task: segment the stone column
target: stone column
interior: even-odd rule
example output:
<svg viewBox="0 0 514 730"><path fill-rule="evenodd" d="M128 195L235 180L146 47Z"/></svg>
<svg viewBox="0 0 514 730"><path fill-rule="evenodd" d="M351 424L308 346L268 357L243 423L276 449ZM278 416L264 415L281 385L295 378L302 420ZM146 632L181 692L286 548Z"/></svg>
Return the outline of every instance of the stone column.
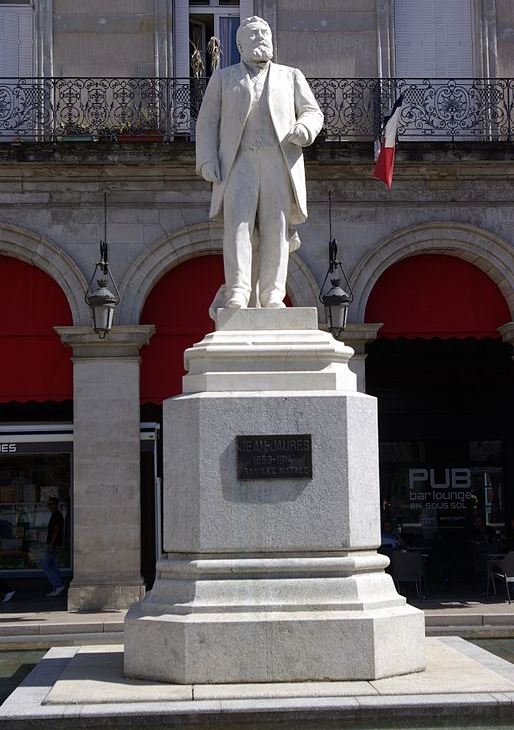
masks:
<svg viewBox="0 0 514 730"><path fill-rule="evenodd" d="M498 328L497 328L501 335L503 341L509 344L514 348L514 322L508 322ZM512 357L514 358L514 354Z"/></svg>
<svg viewBox="0 0 514 730"><path fill-rule="evenodd" d="M349 363L350 368L357 376L357 390L362 393L366 393L365 364L365 360L367 356L365 349L366 345L376 339L378 331L382 326L382 323L373 323L369 324L361 323L348 324L340 339L354 350L354 354Z"/></svg>
<svg viewBox="0 0 514 730"><path fill-rule="evenodd" d="M87 326L55 327L63 343L73 348L74 380L73 535L73 557L74 577L68 593L68 611L88 611L126 608L145 593L140 570L140 401L139 396L140 348L148 343L155 329L152 325L115 326L106 339L102 340Z"/></svg>

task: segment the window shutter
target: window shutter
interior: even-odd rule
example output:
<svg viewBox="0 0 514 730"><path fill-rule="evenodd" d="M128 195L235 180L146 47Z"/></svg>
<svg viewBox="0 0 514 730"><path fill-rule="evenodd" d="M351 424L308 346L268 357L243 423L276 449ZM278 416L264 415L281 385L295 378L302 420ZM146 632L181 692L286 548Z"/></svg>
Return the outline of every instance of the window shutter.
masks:
<svg viewBox="0 0 514 730"><path fill-rule="evenodd" d="M18 54L19 72L19 77L32 76L34 72L33 63L33 14L30 6L19 9L18 13L19 31L19 50Z"/></svg>
<svg viewBox="0 0 514 730"><path fill-rule="evenodd" d="M2 8L0 5L0 77L20 77L33 75L33 43L32 20L32 10L30 6L25 6L18 8L8 7Z"/></svg>
<svg viewBox="0 0 514 730"><path fill-rule="evenodd" d="M5 11L4 13L0 7L0 78L7 75L6 72L6 53L5 30Z"/></svg>
<svg viewBox="0 0 514 730"><path fill-rule="evenodd" d="M3 47L2 62L2 66L0 69L0 76L11 77L18 77L18 23L17 14L9 8L0 9L0 13L3 17L3 32L0 43Z"/></svg>
<svg viewBox="0 0 514 730"><path fill-rule="evenodd" d="M174 67L174 75L181 78L190 77L190 57L192 49L190 51L189 32L189 5L188 0L175 0L173 21L174 25L175 52Z"/></svg>
<svg viewBox="0 0 514 730"><path fill-rule="evenodd" d="M396 72L398 77L426 77L430 78L473 77L472 28L472 15L471 0L403 0L395 0L395 20Z"/></svg>

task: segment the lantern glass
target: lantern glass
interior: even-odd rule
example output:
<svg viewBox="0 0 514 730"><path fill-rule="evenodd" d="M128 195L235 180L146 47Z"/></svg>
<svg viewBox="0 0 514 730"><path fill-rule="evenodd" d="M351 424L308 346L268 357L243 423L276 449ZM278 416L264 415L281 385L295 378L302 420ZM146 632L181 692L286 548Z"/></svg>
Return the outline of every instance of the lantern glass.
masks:
<svg viewBox="0 0 514 730"><path fill-rule="evenodd" d="M85 299L91 310L93 319L93 328L100 338L104 339L111 329L114 315L114 310L119 300L119 296L116 288L116 295L106 288L107 283L107 279L100 279L97 281L98 289L92 292L88 291Z"/></svg>
<svg viewBox="0 0 514 730"><path fill-rule="evenodd" d="M93 327L95 332L99 335L101 339L104 339L112 327L115 305L112 301L107 303L100 303L92 306L93 320Z"/></svg>
<svg viewBox="0 0 514 730"><path fill-rule="evenodd" d="M329 317L331 321L332 328L341 330L344 329L346 322L347 307L341 304L342 305L331 306Z"/></svg>
<svg viewBox="0 0 514 730"><path fill-rule="evenodd" d="M329 324L329 330L335 337L339 337L346 326L348 313L348 304L338 304L338 305L325 306L326 315L326 319Z"/></svg>

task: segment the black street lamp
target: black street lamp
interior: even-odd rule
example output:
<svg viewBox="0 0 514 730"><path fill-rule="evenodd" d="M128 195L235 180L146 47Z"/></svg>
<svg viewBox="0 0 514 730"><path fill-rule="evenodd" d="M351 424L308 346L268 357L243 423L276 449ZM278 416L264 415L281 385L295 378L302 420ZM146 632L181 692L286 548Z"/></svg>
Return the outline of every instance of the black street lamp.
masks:
<svg viewBox="0 0 514 730"><path fill-rule="evenodd" d="M331 196L329 192L329 226L330 230L329 251L329 266L320 291L319 299L325 305L326 318L329 330L334 337L338 338L346 326L349 306L353 300L354 296L349 282L341 262L337 256L337 241L332 237L331 214Z"/></svg>
<svg viewBox="0 0 514 730"><path fill-rule="evenodd" d="M98 334L100 339L105 339L112 327L115 306L120 302L120 297L115 280L110 270L108 260L108 248L107 241L105 240L100 242L100 261L97 262L92 276L89 282L85 298L86 303L90 306L92 313L94 331ZM106 240L106 194L104 194L104 237ZM102 276L96 280L97 288L93 291L92 286L94 280L97 275L97 271L101 272ZM110 278L115 291L115 295L106 287Z"/></svg>

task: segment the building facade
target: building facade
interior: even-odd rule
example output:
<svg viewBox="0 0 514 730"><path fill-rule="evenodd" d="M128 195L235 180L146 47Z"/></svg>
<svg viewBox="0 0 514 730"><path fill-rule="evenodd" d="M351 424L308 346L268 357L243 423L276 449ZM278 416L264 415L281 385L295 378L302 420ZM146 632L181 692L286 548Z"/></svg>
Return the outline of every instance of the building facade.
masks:
<svg viewBox="0 0 514 730"><path fill-rule="evenodd" d="M383 519L400 532L405 545L427 549L435 583L449 582L462 564L476 588L482 542L508 548L514 511L514 384L512 363L514 288L514 109L514 10L509 0L347 0L210 0L34 0L22 3L0 3L0 280L2 287L0 418L0 570L36 576L45 538L47 497L57 495L66 518L66 544L61 559L72 578L68 599L70 611L124 607L143 594L160 548L160 424L162 399L181 392L182 351L213 328L206 311L222 279L222 230L208 219L210 189L194 172L194 124L212 59L206 48L212 34L222 40L221 65L239 61L233 38L240 18L256 13L267 19L274 32L276 61L303 69L325 113L325 129L306 154L309 218L300 231L302 246L290 259L288 298L293 306L318 306L321 327L327 324L317 295L328 265L329 193L333 230L354 294L344 340L356 350L352 361L361 389L378 396ZM94 334L84 297L101 241L105 237L121 298L111 334L103 341ZM399 94L404 93L393 192L372 178L374 141L383 117ZM190 63L193 49L198 49L205 69Z"/></svg>

